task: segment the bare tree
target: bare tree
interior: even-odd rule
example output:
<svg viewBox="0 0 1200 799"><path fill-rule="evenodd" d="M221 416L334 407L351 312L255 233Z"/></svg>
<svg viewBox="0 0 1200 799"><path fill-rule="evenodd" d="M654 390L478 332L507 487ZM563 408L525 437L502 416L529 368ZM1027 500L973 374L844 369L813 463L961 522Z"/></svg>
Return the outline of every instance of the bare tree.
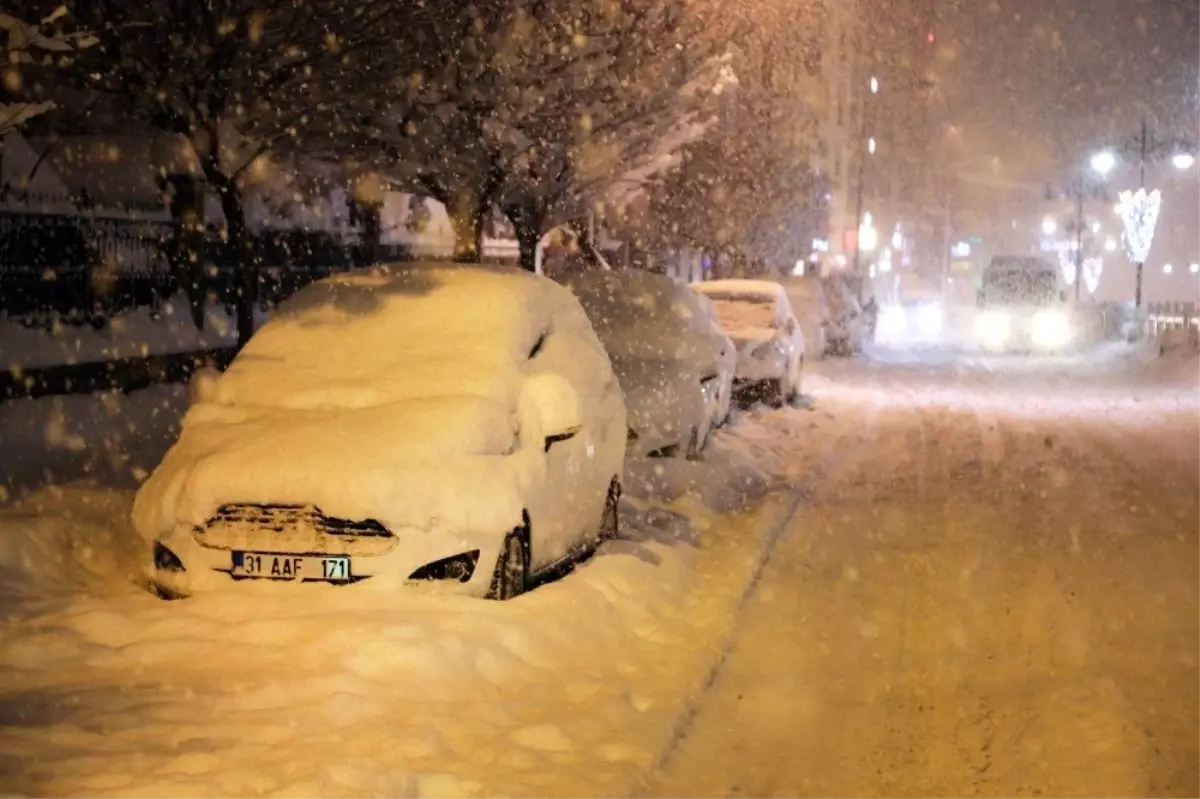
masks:
<svg viewBox="0 0 1200 799"><path fill-rule="evenodd" d="M204 0L90 0L84 5L83 20L96 29L122 28L119 35L104 34L77 61L84 84L117 100L137 121L185 139L204 178L219 199L241 280L237 313L238 343L243 346L253 332L253 310L257 287L257 266L252 259L242 187L246 174L316 117L339 114L358 97L354 91L379 68L384 52L407 22L426 13L421 3L396 0Z"/></svg>

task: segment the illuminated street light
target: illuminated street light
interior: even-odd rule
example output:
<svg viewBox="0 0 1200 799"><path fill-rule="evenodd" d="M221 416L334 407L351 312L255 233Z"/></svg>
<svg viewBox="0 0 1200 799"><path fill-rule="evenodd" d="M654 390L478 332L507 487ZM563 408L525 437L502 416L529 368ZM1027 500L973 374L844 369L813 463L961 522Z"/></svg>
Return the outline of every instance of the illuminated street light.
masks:
<svg viewBox="0 0 1200 799"><path fill-rule="evenodd" d="M876 151L876 141L874 137L870 137L868 141L868 152L873 155Z"/></svg>
<svg viewBox="0 0 1200 799"><path fill-rule="evenodd" d="M1100 232L1100 223L1093 221L1090 225L1090 229L1093 234Z"/></svg>
<svg viewBox="0 0 1200 799"><path fill-rule="evenodd" d="M1112 152L1106 151L1102 151L1093 155L1090 162L1092 169L1101 175L1106 176L1116 166L1116 157Z"/></svg>
<svg viewBox="0 0 1200 799"><path fill-rule="evenodd" d="M1178 153L1172 157L1172 163L1177 169L1182 170L1190 169L1195 162L1195 157L1189 153Z"/></svg>
<svg viewBox="0 0 1200 799"><path fill-rule="evenodd" d="M1173 271L1173 267L1170 263L1163 265L1163 270L1164 274L1171 274Z"/></svg>
<svg viewBox="0 0 1200 799"><path fill-rule="evenodd" d="M879 90L879 82L876 77L872 76L870 79L870 90L872 94L877 94Z"/></svg>
<svg viewBox="0 0 1200 799"><path fill-rule="evenodd" d="M1109 252L1115 251L1117 247L1117 241L1112 237L1108 237L1105 242L1104 249Z"/></svg>
<svg viewBox="0 0 1200 799"><path fill-rule="evenodd" d="M1192 263L1189 268L1189 271L1193 274L1200 273L1200 263Z"/></svg>
<svg viewBox="0 0 1200 799"><path fill-rule="evenodd" d="M1048 236L1052 235L1057 231L1057 224L1053 218L1047 217L1042 221L1042 233Z"/></svg>

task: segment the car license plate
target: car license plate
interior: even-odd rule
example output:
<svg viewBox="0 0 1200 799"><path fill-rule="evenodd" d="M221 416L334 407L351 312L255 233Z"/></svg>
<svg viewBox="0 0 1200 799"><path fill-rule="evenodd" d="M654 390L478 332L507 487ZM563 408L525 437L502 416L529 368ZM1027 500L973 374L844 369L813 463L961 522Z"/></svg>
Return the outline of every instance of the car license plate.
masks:
<svg viewBox="0 0 1200 799"><path fill-rule="evenodd" d="M232 572L234 576L284 580L314 580L336 582L343 582L351 580L350 557L328 557L234 551L232 555Z"/></svg>

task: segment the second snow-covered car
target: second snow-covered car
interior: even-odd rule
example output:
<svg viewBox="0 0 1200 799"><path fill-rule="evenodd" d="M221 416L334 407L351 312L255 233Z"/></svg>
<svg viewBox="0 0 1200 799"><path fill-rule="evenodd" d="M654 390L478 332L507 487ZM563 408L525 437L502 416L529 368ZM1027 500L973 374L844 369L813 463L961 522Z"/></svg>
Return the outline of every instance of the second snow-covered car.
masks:
<svg viewBox="0 0 1200 799"><path fill-rule="evenodd" d="M720 352L727 341L714 326L713 317L700 296L665 276L637 270L584 269L563 274L560 278L577 295L607 351L625 395L630 453L640 455L684 454L695 458L703 448L712 429L727 417L732 385L732 358Z"/></svg>
<svg viewBox="0 0 1200 799"><path fill-rule="evenodd" d="M245 580L390 584L433 582L462 593L504 599L523 592L532 574L553 567L615 530L626 436L625 407L610 361L572 293L546 278L511 269L461 265L407 264L352 272L317 282L297 293L257 332L224 374L197 386L178 440L136 496L132 520L152 555L151 581L161 595L180 596Z"/></svg>
<svg viewBox="0 0 1200 799"><path fill-rule="evenodd" d="M735 382L740 386L752 386L760 390L775 404L783 404L791 401L800 394L805 352L805 340L784 289L779 283L762 280L733 279L696 283L691 286L713 302L722 327L739 349Z"/></svg>

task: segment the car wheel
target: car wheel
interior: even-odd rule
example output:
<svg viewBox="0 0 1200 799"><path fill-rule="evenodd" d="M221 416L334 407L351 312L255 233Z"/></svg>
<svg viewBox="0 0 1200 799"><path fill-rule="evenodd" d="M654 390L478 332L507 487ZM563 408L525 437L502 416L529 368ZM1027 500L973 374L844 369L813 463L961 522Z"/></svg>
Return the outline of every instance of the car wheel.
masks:
<svg viewBox="0 0 1200 799"><path fill-rule="evenodd" d="M528 583L529 571L529 551L527 536L523 530L515 530L505 537L497 562L487 598L501 601L511 599L525 592Z"/></svg>
<svg viewBox="0 0 1200 799"><path fill-rule="evenodd" d="M699 428L693 427L688 440L688 444L686 450L686 459L693 461L703 460L702 452L707 439L707 432L702 440Z"/></svg>
<svg viewBox="0 0 1200 799"><path fill-rule="evenodd" d="M621 493L621 485L618 477L613 477L610 483L607 494L598 532L598 539L602 541L616 539L619 534L619 504Z"/></svg>

